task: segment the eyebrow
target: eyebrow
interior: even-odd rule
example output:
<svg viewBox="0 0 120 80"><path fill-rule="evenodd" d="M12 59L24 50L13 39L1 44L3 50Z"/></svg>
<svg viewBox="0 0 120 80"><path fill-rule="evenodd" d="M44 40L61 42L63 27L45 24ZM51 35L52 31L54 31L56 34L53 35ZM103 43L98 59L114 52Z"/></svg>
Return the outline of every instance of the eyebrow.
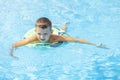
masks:
<svg viewBox="0 0 120 80"><path fill-rule="evenodd" d="M49 27L50 26L44 25L35 25L37 26L41 28L41 29L45 29Z"/></svg>
<svg viewBox="0 0 120 80"><path fill-rule="evenodd" d="M39 31L37 34L41 34ZM48 33L44 33L42 34L46 34Z"/></svg>

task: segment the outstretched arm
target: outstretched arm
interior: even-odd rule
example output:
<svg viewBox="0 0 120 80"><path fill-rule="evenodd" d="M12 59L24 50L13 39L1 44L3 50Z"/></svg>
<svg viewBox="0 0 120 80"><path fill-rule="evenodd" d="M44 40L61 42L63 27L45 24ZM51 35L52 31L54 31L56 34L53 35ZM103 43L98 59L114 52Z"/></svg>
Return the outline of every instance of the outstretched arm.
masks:
<svg viewBox="0 0 120 80"><path fill-rule="evenodd" d="M109 49L106 45L100 44L96 44L83 39L70 37L68 36L59 36L58 41L62 41L75 42L80 42L80 43L92 45L98 47L102 48Z"/></svg>
<svg viewBox="0 0 120 80"><path fill-rule="evenodd" d="M10 50L10 56L14 57L15 58L16 58L13 54L14 49L21 46L25 45L29 43L37 40L37 37L36 36L32 36L32 37L26 39L20 40L22 41L17 42L14 44L12 44L12 46Z"/></svg>

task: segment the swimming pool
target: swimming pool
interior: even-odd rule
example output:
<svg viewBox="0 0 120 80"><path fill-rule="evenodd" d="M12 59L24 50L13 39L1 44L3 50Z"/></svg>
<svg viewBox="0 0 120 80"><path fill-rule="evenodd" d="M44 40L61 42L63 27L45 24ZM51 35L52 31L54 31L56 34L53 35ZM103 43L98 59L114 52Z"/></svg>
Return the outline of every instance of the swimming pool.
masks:
<svg viewBox="0 0 120 80"><path fill-rule="evenodd" d="M1 18L0 25L0 76L0 80L120 80L120 44L120 4L120 0L90 0L92 1L86 0L70 0L72 1L66 0L46 0L48 1L42 0L28 0L30 1L24 0L1 0L0 3L0 20ZM39 17L43 17L43 16L47 17L56 25L60 28L62 24L66 21L69 21L68 29L67 33L73 37L82 38L90 41L96 43L102 42L109 46L110 48L109 50L103 49L88 45L76 43L69 43L62 47L53 48L42 50L30 48L24 46L19 48L14 51L14 54L20 58L18 59L14 59L9 56L9 51L11 44L22 39L24 34L30 29L34 27L34 23Z"/></svg>

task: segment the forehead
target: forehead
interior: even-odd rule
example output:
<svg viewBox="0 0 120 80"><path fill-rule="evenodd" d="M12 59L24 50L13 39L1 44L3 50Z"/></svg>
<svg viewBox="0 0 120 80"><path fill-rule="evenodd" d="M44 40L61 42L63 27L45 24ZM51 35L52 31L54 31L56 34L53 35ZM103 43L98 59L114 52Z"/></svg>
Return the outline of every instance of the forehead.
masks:
<svg viewBox="0 0 120 80"><path fill-rule="evenodd" d="M36 27L36 31L39 32L50 32L51 31L50 27L44 28L45 29L38 27Z"/></svg>

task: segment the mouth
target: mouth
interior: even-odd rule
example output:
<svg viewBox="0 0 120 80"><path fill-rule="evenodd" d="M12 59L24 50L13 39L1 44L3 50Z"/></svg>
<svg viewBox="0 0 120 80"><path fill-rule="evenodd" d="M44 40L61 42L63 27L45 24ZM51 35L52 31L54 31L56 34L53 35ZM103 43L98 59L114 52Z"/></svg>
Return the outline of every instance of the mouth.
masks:
<svg viewBox="0 0 120 80"><path fill-rule="evenodd" d="M40 39L41 41L45 41L45 39Z"/></svg>

